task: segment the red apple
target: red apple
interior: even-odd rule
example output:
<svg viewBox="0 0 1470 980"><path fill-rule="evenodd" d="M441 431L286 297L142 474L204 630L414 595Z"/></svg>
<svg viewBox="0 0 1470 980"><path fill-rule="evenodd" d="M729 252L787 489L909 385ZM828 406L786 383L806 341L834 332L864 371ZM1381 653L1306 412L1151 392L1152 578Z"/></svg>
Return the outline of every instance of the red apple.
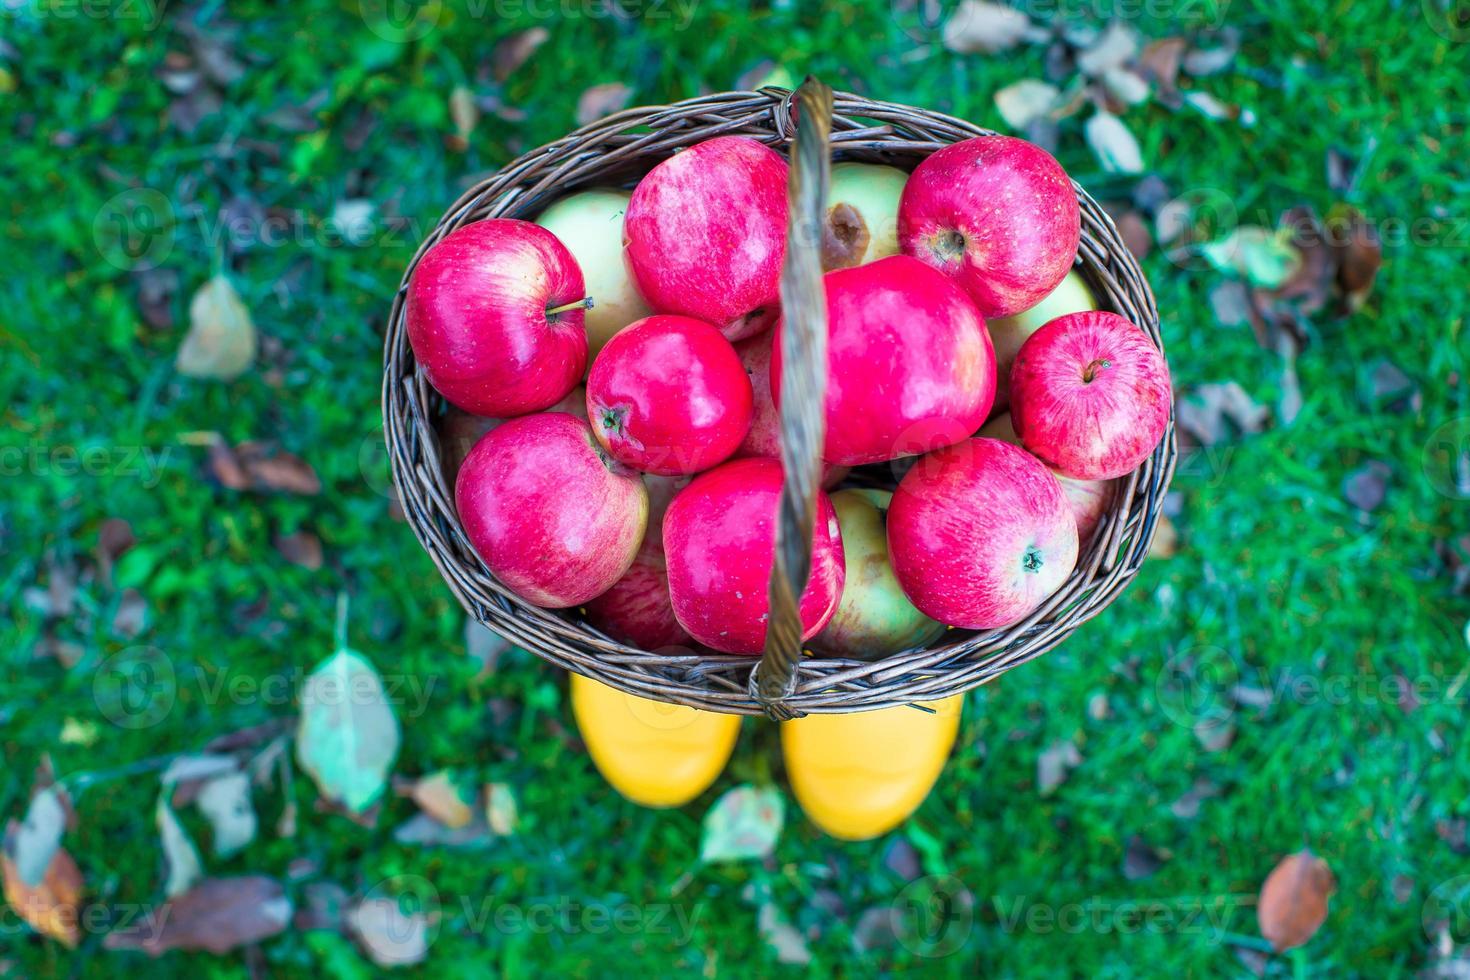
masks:
<svg viewBox="0 0 1470 980"><path fill-rule="evenodd" d="M787 218L787 163L779 154L749 137L726 136L711 139L677 153L651 170L636 186L624 220L624 255L633 281L649 305L657 312L686 315L714 324L732 341L760 333L773 324L778 309L780 269L784 258Z"/></svg>
<svg viewBox="0 0 1470 980"><path fill-rule="evenodd" d="M670 476L699 472L722 462L736 450L750 429L753 408L751 383L733 346L717 329L702 321L682 316L654 315L630 325L611 338L595 362L587 381L587 412L597 439L618 461L645 472Z"/></svg>
<svg viewBox="0 0 1470 980"><path fill-rule="evenodd" d="M919 610L936 620L957 627L983 629L1006 627L1027 617L1064 583L1076 564L1079 548L1075 518L1055 477L1038 460L1020 448L993 439L977 438L922 456L900 483L889 509L888 540L893 570L904 592Z"/></svg>
<svg viewBox="0 0 1470 980"><path fill-rule="evenodd" d="M783 478L780 462L767 457L731 461L699 476L673 499L663 524L671 600L678 621L696 641L719 651L758 655L764 647L769 610L768 589L774 555L777 509ZM824 628L837 608L844 582L844 557L836 516L828 496L819 492L813 539L812 573L799 602L805 640Z"/></svg>
<svg viewBox="0 0 1470 980"><path fill-rule="evenodd" d="M1094 530L1113 502L1115 487L1111 481L1077 480L1053 470L1073 511L1078 527L1079 541L1084 544L1090 541ZM980 429L978 435L1001 440L1013 445L1021 446L1021 440L1014 430L1009 412L996 415Z"/></svg>
<svg viewBox="0 0 1470 980"><path fill-rule="evenodd" d="M688 644L692 640L674 616L670 596L662 530L663 517L675 493L687 481L666 477L645 475L643 479L648 491L650 504L648 524L641 547L628 570L608 591L585 604L586 619L594 626L611 636L644 650L657 651L664 647Z"/></svg>
<svg viewBox="0 0 1470 980"><path fill-rule="evenodd" d="M1074 479L1103 480L1124 476L1137 468L1159 443L1167 428L1173 398L1167 361L1141 329L1123 317L1103 310L1062 315L1046 324L1022 345L1012 370L1010 390L1012 422L1025 447L1049 466Z"/></svg>
<svg viewBox="0 0 1470 980"><path fill-rule="evenodd" d="M828 362L824 459L833 464L852 466L917 454L966 439L985 421L994 397L996 377L992 345L980 315L968 297L947 277L909 256L892 256L863 266L833 271L824 276L828 313ZM778 323L771 367L771 384L779 406L782 324Z"/></svg>
<svg viewBox="0 0 1470 980"><path fill-rule="evenodd" d="M468 539L491 572L508 589L534 605L550 608L575 607L610 589L629 568L644 536L649 510L648 495L639 476L609 458L595 440L587 423L569 414L545 413L511 419L485 435L465 459L455 484L456 505Z"/></svg>
<svg viewBox="0 0 1470 980"><path fill-rule="evenodd" d="M1030 142L1007 136L981 136L946 146L923 160L906 183L897 217L900 249L954 278L976 302L984 318L1011 316L1037 304L1061 282L1075 259L1080 239L1080 207L1070 179L1052 156Z"/></svg>
<svg viewBox="0 0 1470 980"><path fill-rule="evenodd" d="M582 274L570 252L547 230L529 222L511 219L491 219L463 226L434 246L421 258L410 279L406 300L407 332L414 354L430 383L450 402L476 416L511 417L545 409L566 395L581 378L587 355L583 305L568 307L585 298Z"/></svg>

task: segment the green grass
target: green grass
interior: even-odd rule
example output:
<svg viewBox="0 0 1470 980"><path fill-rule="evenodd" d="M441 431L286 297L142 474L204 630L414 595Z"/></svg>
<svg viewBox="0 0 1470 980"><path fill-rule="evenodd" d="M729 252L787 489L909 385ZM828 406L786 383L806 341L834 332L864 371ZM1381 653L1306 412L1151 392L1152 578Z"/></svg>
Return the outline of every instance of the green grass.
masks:
<svg viewBox="0 0 1470 980"><path fill-rule="evenodd" d="M573 127L578 93L597 82L624 81L647 103L723 89L764 59L873 96L934 108L1002 129L991 98L1002 84L1043 73L1040 47L984 58L922 47L881 2L817 6L705 0L687 31L675 20L567 16L545 21L448 4L427 35L403 45L371 32L353 2L170 6L156 26L119 3L107 17L70 16L41 1L0 13L11 91L0 95L0 211L7 269L0 281L0 444L8 453L0 497L1 813L19 815L42 752L64 773L106 770L291 713L290 702L206 696L219 679L297 678L331 649L334 596L351 594L353 642L385 673L433 681L425 710L403 718L402 774L450 766L517 787L524 830L484 851L457 853L398 846L391 835L413 804L394 799L373 831L313 810L314 788L297 778L298 835L269 833L284 803L275 790L257 792L262 838L210 873L277 875L295 898L310 879L362 890L398 874L430 881L446 912L422 975L640 975L777 969L757 930L752 884L813 937L811 972L868 975L908 966L943 975L1241 975L1233 945L1260 946L1253 896L1278 857L1306 846L1326 858L1340 882L1327 923L1308 947L1271 963L1272 975L1410 976L1432 957L1420 910L1466 863L1437 828L1470 817L1470 747L1464 737L1467 605L1435 547L1470 531L1464 502L1436 492L1420 460L1434 430L1470 413L1465 332L1470 172L1463 90L1470 50L1431 31L1416 2L1219 4L1245 41L1232 69L1194 84L1256 114L1253 127L1147 105L1126 112L1149 166L1177 193L1216 187L1256 224L1296 204L1350 203L1378 222L1434 222L1428 242L1389 245L1376 291L1354 316L1316 318L1298 365L1305 405L1295 422L1242 438L1181 466L1178 557L1148 563L1130 590L1067 645L970 697L960 743L939 786L913 820L888 840L848 846L823 837L793 809L773 859L761 865L699 866L699 820L718 792L745 780L783 782L775 726L747 720L735 760L712 793L678 812L649 812L619 800L557 729L571 724L563 675L525 653L479 684L464 651L462 614L405 525L389 516L378 412L380 329L403 266L441 211L476 177ZM86 875L90 898L113 912L162 895L151 776L105 781L84 793L67 845ZM1172 265L1157 251L1147 259L1178 388L1233 379L1268 406L1279 395L1280 361L1241 327L1216 326L1207 301L1213 274ZM269 342L256 369L233 384L190 381L172 370L192 291L223 263ZM143 321L135 276L100 257L93 228L107 201L132 186L161 192L178 218L162 268L178 275L170 328ZM932 946L911 942L857 957L851 932L862 911L907 899L883 855L898 836L917 848L925 875L955 875L974 898ZM7 914L0 949L15 976L247 976L246 957L105 952L95 930L74 953L30 935ZM1159 680L1172 656L1210 647L1243 683L1275 692L1264 708L1238 708L1232 745L1206 753ZM312 462L325 487L314 499L230 492L203 478L203 453L179 437L200 430L275 441ZM223 88L223 108L188 135L170 124L165 57L188 48L184 25L229 15L242 74ZM137 643L162 650L179 678L177 704L157 726L136 730L109 724L92 695L106 659ZM553 37L498 93L525 121L483 118L462 153L451 148L450 91L498 92L479 68L497 37L536 23ZM139 540L107 586L84 578L75 616L49 624L22 599L53 562L90 567L99 525L125 517ZM261 947L271 976L373 973L345 941L291 931ZM634 909L645 930L499 929L481 911L574 903ZM1132 182L1101 173L1081 136L1083 114L1061 123L1059 159L1099 197L1125 197ZM285 217L286 240L231 246L216 217L234 199ZM371 242L347 247L320 230L338 201L357 197L379 207ZM1365 399L1372 364L1386 357L1414 380L1420 403L1400 412ZM1385 504L1360 515L1341 496L1344 477L1367 459L1391 466ZM1057 739L1075 739L1085 761L1052 796L1037 793L1036 758ZM281 560L271 538L301 527L322 537L327 564L312 573ZM151 607L147 629L131 642L108 629L121 589L137 588ZM1124 877L1125 849L1135 834L1170 857L1151 878ZM1328 189L1323 160L1333 146L1361 160L1357 184L1344 195ZM59 473L68 447L112 452L97 475ZM1380 686L1399 673L1426 687L1417 710L1405 711ZM1202 777L1220 786L1191 819L1169 806ZM73 669L34 654L47 633L81 647ZM315 131L285 131L270 114L310 102ZM1128 902L1161 908L1153 928L1127 929ZM142 447L164 462L144 478L123 462ZM61 740L67 722L98 725L94 745ZM1138 28L1157 37L1193 27L1146 16ZM651 917L673 902L693 929ZM1218 932L1187 911L1221 907ZM1101 693L1112 713L1098 721L1085 708Z"/></svg>

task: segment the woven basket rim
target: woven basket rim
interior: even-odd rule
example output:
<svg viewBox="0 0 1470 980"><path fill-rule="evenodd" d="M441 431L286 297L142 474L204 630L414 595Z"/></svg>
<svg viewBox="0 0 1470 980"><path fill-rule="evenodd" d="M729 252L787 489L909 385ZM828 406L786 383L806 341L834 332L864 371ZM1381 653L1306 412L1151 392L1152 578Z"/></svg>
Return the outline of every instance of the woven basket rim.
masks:
<svg viewBox="0 0 1470 980"><path fill-rule="evenodd" d="M384 340L383 418L393 482L406 520L461 605L481 623L558 666L586 675L627 693L726 713L759 714L764 709L749 693L749 674L757 658L709 653L671 655L639 650L607 637L580 619L576 612L534 608L498 584L473 551L460 525L442 463L440 439L433 422L442 401L418 370L406 337L403 303L410 275L426 251L456 227L489 217L532 217L563 193L599 186L625 186L675 150L718 135L748 135L786 153L793 135L790 91L777 88L711 94L670 104L629 108L528 151L472 187L450 206L408 263L392 304ZM1112 506L1081 551L1077 566L1062 587L1027 618L1003 630L950 630L933 644L872 662L807 656L798 664L795 690L784 702L789 714L859 711L934 700L969 690L1049 651L1104 608L1132 581L1148 552L1178 455L1172 406L1165 437L1139 468L1118 481ZM893 163L906 169L942 145L994 132L942 113L836 91L831 142L835 158ZM1163 353L1156 302L1145 277L1105 211L1074 181L1082 213L1082 241L1074 268L1085 278L1100 308L1120 313L1138 324Z"/></svg>

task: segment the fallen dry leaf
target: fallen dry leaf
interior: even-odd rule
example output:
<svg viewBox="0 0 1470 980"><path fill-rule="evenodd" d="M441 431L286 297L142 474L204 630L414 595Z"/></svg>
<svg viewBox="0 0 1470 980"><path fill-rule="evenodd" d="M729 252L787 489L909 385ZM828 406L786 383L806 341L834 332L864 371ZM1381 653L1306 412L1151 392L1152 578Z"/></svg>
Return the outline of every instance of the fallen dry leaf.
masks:
<svg viewBox="0 0 1470 980"><path fill-rule="evenodd" d="M1129 174L1143 173L1144 167L1141 149L1136 139L1123 121L1111 113L1099 110L1086 121L1084 128L1086 140L1105 171Z"/></svg>
<svg viewBox="0 0 1470 980"><path fill-rule="evenodd" d="M265 442L247 441L232 447L217 439L210 443L207 464L209 472L217 482L228 489L286 493L313 497L321 491L320 480L313 468L299 457Z"/></svg>
<svg viewBox="0 0 1470 980"><path fill-rule="evenodd" d="M1067 779L1071 771L1082 764L1082 757L1075 744L1069 740L1059 740L1051 745L1038 756L1037 769L1037 782L1039 791L1042 796L1050 795Z"/></svg>
<svg viewBox="0 0 1470 980"><path fill-rule="evenodd" d="M250 368L256 358L258 343L255 326L248 310L228 278L221 273L207 281L194 295L190 304L190 328L179 349L176 359L176 368L182 375L198 378L232 380Z"/></svg>
<svg viewBox="0 0 1470 980"><path fill-rule="evenodd" d="M942 41L946 48L957 53L980 53L993 54L1013 48L1031 35L1032 25L1026 14L1018 9L982 0L964 0L943 24Z"/></svg>
<svg viewBox="0 0 1470 980"><path fill-rule="evenodd" d="M422 811L450 829L462 828L470 823L474 815L472 799L467 799L464 790L456 781L453 774L447 770L442 770L414 781L408 792L410 796Z"/></svg>
<svg viewBox="0 0 1470 980"><path fill-rule="evenodd" d="M1148 554L1150 558L1163 559L1171 558L1177 553L1178 539L1177 531L1169 517L1161 514L1155 528L1155 533L1150 545Z"/></svg>
<svg viewBox="0 0 1470 980"><path fill-rule="evenodd" d="M1108 71L1121 67L1135 58L1139 50L1139 38L1137 32L1121 20L1115 20L1075 57L1078 70L1091 77L1099 77Z"/></svg>
<svg viewBox="0 0 1470 980"><path fill-rule="evenodd" d="M455 128L454 136L452 141L455 148L461 150L466 148L479 120L480 114L473 92L463 85L456 85L451 92L449 102L451 120Z"/></svg>
<svg viewBox="0 0 1470 980"><path fill-rule="evenodd" d="M276 536L273 541L276 550L287 562L312 571L320 569L323 563L323 549L320 539L310 531L300 530L292 534Z"/></svg>
<svg viewBox="0 0 1470 980"><path fill-rule="evenodd" d="M1214 35L1211 39L1218 42L1207 46L1193 48L1181 59L1184 72L1197 77L1219 73L1229 67L1238 53L1240 41L1240 32L1233 28L1228 28Z"/></svg>
<svg viewBox="0 0 1470 980"><path fill-rule="evenodd" d="M95 553L100 575L104 584L110 588L112 583L112 570L115 563L119 558L134 546L136 540L130 525L126 520L119 518L109 518L100 525Z"/></svg>
<svg viewBox="0 0 1470 980"><path fill-rule="evenodd" d="M549 39L550 33L545 27L535 27L519 31L501 39L495 46L491 58L493 77L499 82L505 82Z"/></svg>
<svg viewBox="0 0 1470 980"><path fill-rule="evenodd" d="M519 824L518 806L514 793L510 786L504 783L492 782L485 786L485 814L488 825L497 835L506 836L514 834Z"/></svg>
<svg viewBox="0 0 1470 980"><path fill-rule="evenodd" d="M1386 496L1387 484L1393 470L1385 463L1377 460L1370 460L1353 470L1344 480L1343 489L1343 497L1356 508L1365 512L1375 511L1382 504Z"/></svg>
<svg viewBox="0 0 1470 980"><path fill-rule="evenodd" d="M1227 439L1232 425L1242 434L1252 434L1263 430L1270 417L1270 410L1258 404L1237 382L1230 382L1201 384L1179 399L1176 405L1176 420L1179 428L1196 439L1202 446L1212 446Z"/></svg>
<svg viewBox="0 0 1470 980"><path fill-rule="evenodd" d="M1151 234L1145 221L1136 211L1127 210L1115 215L1115 226L1125 246L1133 256L1141 261L1150 253L1153 243Z"/></svg>
<svg viewBox="0 0 1470 980"><path fill-rule="evenodd" d="M1183 37L1170 37L1153 41L1144 48L1137 61L1138 68L1143 77L1153 82L1163 100L1178 100L1177 80L1183 56L1188 46Z"/></svg>
<svg viewBox="0 0 1470 980"><path fill-rule="evenodd" d="M994 97L995 104L1002 117L1013 130L1021 131L1051 111L1060 98L1060 90L1049 83L1036 79L1022 79L997 91Z"/></svg>
<svg viewBox="0 0 1470 980"><path fill-rule="evenodd" d="M344 918L344 923L370 959L380 967L389 968L417 964L425 959L428 949L429 916L422 912L405 913L395 897L366 898L350 909Z"/></svg>
<svg viewBox="0 0 1470 980"><path fill-rule="evenodd" d="M1373 225L1356 209L1344 206L1333 209L1329 214L1327 223L1331 233L1330 239L1337 258L1337 282L1349 311L1357 311L1370 293L1383 260L1381 239Z"/></svg>
<svg viewBox="0 0 1470 980"><path fill-rule="evenodd" d="M633 90L625 84L614 82L593 86L583 91L578 100L576 111L576 119L579 125L584 126L626 107L633 96Z"/></svg>
<svg viewBox="0 0 1470 980"><path fill-rule="evenodd" d="M158 908L152 916L144 917L107 935L104 944L107 949L140 950L156 957L171 949L202 950L221 956L240 946L258 942L281 933L292 921L292 905L278 881L264 876L204 879L188 892Z"/></svg>
<svg viewBox="0 0 1470 980"><path fill-rule="evenodd" d="M49 851L49 859L38 881L33 884L25 882L15 857L21 826L12 820L7 827L3 850L0 854L0 874L3 878L4 897L16 914L38 932L74 948L81 938L78 920L83 880L80 870L68 852L59 846Z"/></svg>
<svg viewBox="0 0 1470 980"><path fill-rule="evenodd" d="M1141 104L1148 100L1151 93L1150 83L1140 75L1126 68L1119 67L1106 70L1101 79L1102 86L1115 105L1111 107L1120 109Z"/></svg>
<svg viewBox="0 0 1470 980"><path fill-rule="evenodd" d="M1327 863L1307 850L1303 850L1282 859L1267 877L1261 889L1257 910L1259 926L1263 935L1278 953L1303 945L1314 936L1327 917L1329 897L1336 892L1336 880Z"/></svg>

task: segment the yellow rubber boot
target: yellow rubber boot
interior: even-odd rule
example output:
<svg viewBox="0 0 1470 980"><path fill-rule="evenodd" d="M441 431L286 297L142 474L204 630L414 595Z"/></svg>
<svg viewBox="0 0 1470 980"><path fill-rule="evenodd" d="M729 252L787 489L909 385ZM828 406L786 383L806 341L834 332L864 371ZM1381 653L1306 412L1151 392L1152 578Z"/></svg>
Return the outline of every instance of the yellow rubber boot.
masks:
<svg viewBox="0 0 1470 980"><path fill-rule="evenodd" d="M607 781L628 800L651 808L678 807L692 800L712 784L728 761L738 736L741 717L678 706L626 694L594 680L572 672L570 686L573 711L580 733L596 766Z"/></svg>
<svg viewBox="0 0 1470 980"><path fill-rule="evenodd" d="M960 721L963 694L923 705L934 710L933 714L906 706L864 712L813 715L782 723L782 741L788 777L799 804L814 823L833 837L852 841L876 838L901 824L922 802L938 778L954 742Z"/></svg>

